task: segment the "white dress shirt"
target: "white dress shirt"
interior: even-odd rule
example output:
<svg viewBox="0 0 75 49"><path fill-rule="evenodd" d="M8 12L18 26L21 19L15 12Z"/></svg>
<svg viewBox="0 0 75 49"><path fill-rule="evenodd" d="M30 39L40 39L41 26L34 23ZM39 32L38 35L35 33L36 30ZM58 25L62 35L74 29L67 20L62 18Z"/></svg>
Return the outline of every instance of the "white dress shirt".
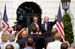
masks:
<svg viewBox="0 0 75 49"><path fill-rule="evenodd" d="M61 47L62 42L58 41L60 40L56 40L53 42L48 43L47 48L45 49L60 49Z"/></svg>
<svg viewBox="0 0 75 49"><path fill-rule="evenodd" d="M39 25L36 23L34 23L38 29Z"/></svg>
<svg viewBox="0 0 75 49"><path fill-rule="evenodd" d="M47 23L45 23L45 29L47 32Z"/></svg>

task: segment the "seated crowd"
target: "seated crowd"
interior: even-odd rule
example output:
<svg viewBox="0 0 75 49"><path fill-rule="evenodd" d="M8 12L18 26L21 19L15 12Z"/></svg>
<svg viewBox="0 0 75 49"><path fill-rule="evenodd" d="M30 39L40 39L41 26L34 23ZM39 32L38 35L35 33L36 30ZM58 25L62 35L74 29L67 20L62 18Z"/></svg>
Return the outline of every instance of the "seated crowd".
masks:
<svg viewBox="0 0 75 49"><path fill-rule="evenodd" d="M54 22L50 22L48 17L44 17L44 18L43 22L44 20L43 24L39 24L38 21L38 17L37 16L33 16L33 22L31 23L29 28L23 27L21 25L17 25L17 23L13 28L12 26L13 30L14 31L8 31L9 27L4 27L0 28L0 49L75 49L75 43L72 43L71 46L68 42L64 41L66 42L61 41L61 39L62 41L61 36L58 32L56 28L53 28L53 27L56 23L57 19L56 17Z"/></svg>

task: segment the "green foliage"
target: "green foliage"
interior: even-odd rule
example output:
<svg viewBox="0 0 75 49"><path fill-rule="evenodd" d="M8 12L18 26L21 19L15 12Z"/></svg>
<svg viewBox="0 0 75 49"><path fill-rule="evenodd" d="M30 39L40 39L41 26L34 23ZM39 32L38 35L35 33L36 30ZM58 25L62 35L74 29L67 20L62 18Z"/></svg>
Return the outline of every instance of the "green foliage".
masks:
<svg viewBox="0 0 75 49"><path fill-rule="evenodd" d="M74 39L72 28L71 19L69 15L70 14L65 13L67 14L64 14L63 18L62 18L64 26L65 37L68 42L69 40L69 43L72 43Z"/></svg>

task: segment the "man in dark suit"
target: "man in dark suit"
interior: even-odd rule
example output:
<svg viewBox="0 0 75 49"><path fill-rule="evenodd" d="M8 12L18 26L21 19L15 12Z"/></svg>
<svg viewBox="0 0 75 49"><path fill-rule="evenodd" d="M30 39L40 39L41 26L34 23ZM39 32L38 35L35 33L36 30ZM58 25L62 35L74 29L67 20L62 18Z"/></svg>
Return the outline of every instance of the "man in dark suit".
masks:
<svg viewBox="0 0 75 49"><path fill-rule="evenodd" d="M43 37L45 41L44 45L45 43L44 47L45 45L45 49L48 42L49 41L53 41L53 33L51 32L52 28L56 23L57 19L56 21L56 18L54 22L49 22L49 17L44 17L44 23L41 25Z"/></svg>
<svg viewBox="0 0 75 49"><path fill-rule="evenodd" d="M50 32L53 26L54 25L55 25L57 20L56 18L54 22L49 22L49 17L44 17L44 22L41 26L42 30L43 33L48 32Z"/></svg>
<svg viewBox="0 0 75 49"><path fill-rule="evenodd" d="M37 29L37 33L38 32L40 31L40 27L41 27L39 22L38 21L38 16L36 15L33 16L33 21L30 26L31 26L31 32L34 25Z"/></svg>
<svg viewBox="0 0 75 49"><path fill-rule="evenodd" d="M44 44L43 45L44 42L42 41L44 41L41 36L42 35L41 31L41 27L39 22L38 21L38 16L36 15L34 16L33 17L33 21L31 25L31 33L30 34L33 39L35 43L35 49L42 49Z"/></svg>

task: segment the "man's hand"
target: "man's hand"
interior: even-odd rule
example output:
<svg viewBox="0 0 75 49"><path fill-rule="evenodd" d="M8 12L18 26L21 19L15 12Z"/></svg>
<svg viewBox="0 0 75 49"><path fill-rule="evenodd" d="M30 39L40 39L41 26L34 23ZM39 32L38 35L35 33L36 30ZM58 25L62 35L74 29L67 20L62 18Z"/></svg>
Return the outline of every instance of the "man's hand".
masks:
<svg viewBox="0 0 75 49"><path fill-rule="evenodd" d="M57 20L57 16L55 16L55 20Z"/></svg>

